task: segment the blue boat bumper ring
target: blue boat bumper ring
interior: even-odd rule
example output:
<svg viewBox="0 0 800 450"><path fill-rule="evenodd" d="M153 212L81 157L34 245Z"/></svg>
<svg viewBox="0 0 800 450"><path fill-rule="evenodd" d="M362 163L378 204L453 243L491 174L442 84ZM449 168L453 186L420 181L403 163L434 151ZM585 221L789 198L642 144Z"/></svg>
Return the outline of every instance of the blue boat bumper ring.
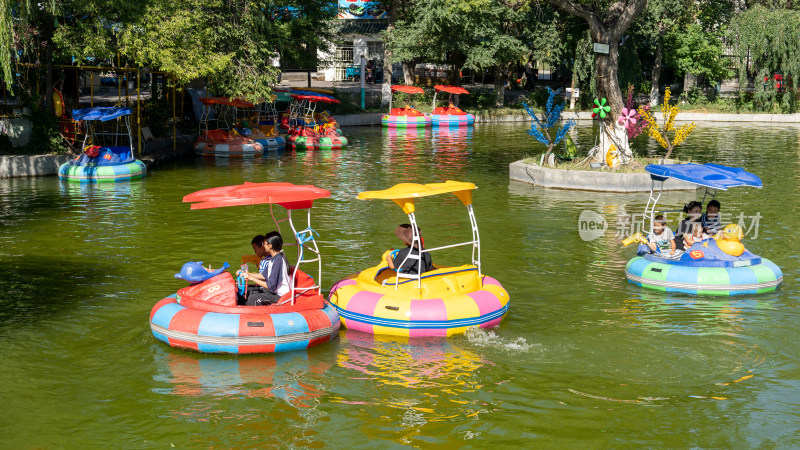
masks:
<svg viewBox="0 0 800 450"><path fill-rule="evenodd" d="M693 294L720 295L754 294L774 291L783 282L783 274L779 267L766 258L760 258L760 263L742 267L717 267L685 266L654 261L643 257L635 257L628 262L625 269L626 278L631 283L647 288L670 292L680 292Z"/></svg>

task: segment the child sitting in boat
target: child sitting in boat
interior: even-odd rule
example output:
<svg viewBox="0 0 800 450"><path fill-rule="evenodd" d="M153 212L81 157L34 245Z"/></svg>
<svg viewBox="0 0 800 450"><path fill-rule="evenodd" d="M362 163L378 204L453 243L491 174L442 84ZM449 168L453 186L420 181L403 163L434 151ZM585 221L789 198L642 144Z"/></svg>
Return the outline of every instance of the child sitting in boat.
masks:
<svg viewBox="0 0 800 450"><path fill-rule="evenodd" d="M406 248L391 252L386 257L389 268L405 274L414 274L418 273L418 262L421 262L419 273L427 272L433 268L431 256L429 252L423 252L421 258L406 258L410 255L419 255L419 250L416 243L412 249L413 237L413 231L411 225L407 224L400 224L396 230L396 236L404 242L407 246ZM416 234L420 234L419 227Z"/></svg>
<svg viewBox="0 0 800 450"><path fill-rule="evenodd" d="M256 236L251 243L257 256L262 258L259 264L259 273L251 273L238 271L237 276L243 273L247 281L253 282L256 286L247 292L246 306L259 306L277 303L282 296L290 292L288 269L289 264L282 250L283 241L280 233L274 231L262 236Z"/></svg>
<svg viewBox="0 0 800 450"><path fill-rule="evenodd" d="M702 222L705 233L711 236L715 235L721 230L721 220L719 215L720 207L720 202L715 199L710 201L709 201L706 207L706 212L702 217Z"/></svg>
<svg viewBox="0 0 800 450"><path fill-rule="evenodd" d="M683 210L687 215L687 217L681 220L676 231L674 232L675 236L676 248L679 250L684 250L692 245L691 244L687 244L685 238L689 236L692 232L695 224L701 224L702 208L702 204L698 201L692 201L685 205Z"/></svg>
<svg viewBox="0 0 800 450"><path fill-rule="evenodd" d="M698 223L693 223L693 227L690 233L684 233L683 237L686 249L690 247L694 244L700 242L711 237L705 233L703 229L702 224Z"/></svg>
<svg viewBox="0 0 800 450"><path fill-rule="evenodd" d="M669 249L669 255L675 255L676 247L674 235L671 229L666 226L666 222L663 215L658 215L654 217L653 227L653 231L649 236L649 240L648 244L651 253L660 252Z"/></svg>

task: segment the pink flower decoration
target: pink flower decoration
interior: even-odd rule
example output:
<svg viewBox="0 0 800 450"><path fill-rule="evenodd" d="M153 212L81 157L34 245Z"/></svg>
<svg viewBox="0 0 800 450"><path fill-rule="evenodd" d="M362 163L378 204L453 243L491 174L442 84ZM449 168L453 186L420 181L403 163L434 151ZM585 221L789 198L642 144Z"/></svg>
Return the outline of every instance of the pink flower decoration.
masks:
<svg viewBox="0 0 800 450"><path fill-rule="evenodd" d="M621 114L618 118L618 124L626 128L636 124L637 122L638 115L636 110L632 108L622 108Z"/></svg>

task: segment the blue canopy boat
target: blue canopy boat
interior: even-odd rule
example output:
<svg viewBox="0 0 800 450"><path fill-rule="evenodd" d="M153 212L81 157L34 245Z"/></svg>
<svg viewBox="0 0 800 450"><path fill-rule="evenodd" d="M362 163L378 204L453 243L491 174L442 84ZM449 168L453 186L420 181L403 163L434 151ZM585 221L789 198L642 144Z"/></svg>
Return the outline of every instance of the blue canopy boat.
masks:
<svg viewBox="0 0 800 450"><path fill-rule="evenodd" d="M94 107L73 110L73 120L84 123L86 132L83 144L83 153L74 159L62 165L59 169L59 177L64 180L83 183L127 181L143 177L146 173L146 167L143 162L134 158L130 121L131 108L113 107Z"/></svg>
<svg viewBox="0 0 800 450"><path fill-rule="evenodd" d="M774 291L784 278L781 269L771 261L749 252L740 242L744 234L738 225L731 224L724 227L715 237L696 242L682 252L675 255L651 252L640 233L623 241L626 245L636 241L641 241L636 256L626 264L625 273L628 281L642 287L670 292L680 292L694 294L719 295L753 294ZM663 182L672 177L705 188L702 204L709 195L714 199L717 191L739 186L762 187L762 182L759 177L743 169L708 163L704 164L649 165L644 169L651 175L651 191L643 218L642 229L652 233L657 203L663 191ZM644 222L650 220L650 228L644 228Z"/></svg>

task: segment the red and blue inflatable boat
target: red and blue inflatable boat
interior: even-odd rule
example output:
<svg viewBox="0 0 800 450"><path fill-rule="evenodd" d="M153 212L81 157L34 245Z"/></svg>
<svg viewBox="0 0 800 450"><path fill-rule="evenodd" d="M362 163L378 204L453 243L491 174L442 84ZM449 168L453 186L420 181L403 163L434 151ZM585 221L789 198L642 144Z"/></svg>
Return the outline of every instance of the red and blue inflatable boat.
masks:
<svg viewBox="0 0 800 450"><path fill-rule="evenodd" d="M288 220L291 231L283 236L293 236L294 244L288 238L284 246L295 245L297 250L296 263L289 268L291 290L275 304L266 306L237 305L237 285L232 275L223 268L212 272L201 267L185 269L193 262L185 264L181 274L175 276L193 283L156 303L150 314L150 326L154 337L172 347L193 350L205 353L274 353L307 348L326 342L337 336L340 328L340 318L334 307L326 303L320 291L322 260L311 226L311 210L314 200L330 197L330 192L310 185L296 185L289 183L246 183L239 185L221 187L203 190L184 196L184 202L193 202L192 209L203 209L242 205L269 204L271 218L280 232L280 222ZM292 211L304 210L308 223L308 227L299 231L292 220ZM277 220L273 213L272 204L283 206L287 211L288 219ZM316 280L298 268L305 263L312 263L318 270ZM242 262L255 262L250 255L242 258Z"/></svg>
<svg viewBox="0 0 800 450"><path fill-rule="evenodd" d="M340 326L339 316L333 307L325 303L317 288L298 295L293 304L264 306L237 306L236 301L236 284L230 272L224 272L199 284L186 287L158 302L151 310L150 319L151 330L156 338L172 347L193 350L205 353L273 353L308 348L328 341L338 334ZM296 281L297 290L315 285L313 279L298 270Z"/></svg>

